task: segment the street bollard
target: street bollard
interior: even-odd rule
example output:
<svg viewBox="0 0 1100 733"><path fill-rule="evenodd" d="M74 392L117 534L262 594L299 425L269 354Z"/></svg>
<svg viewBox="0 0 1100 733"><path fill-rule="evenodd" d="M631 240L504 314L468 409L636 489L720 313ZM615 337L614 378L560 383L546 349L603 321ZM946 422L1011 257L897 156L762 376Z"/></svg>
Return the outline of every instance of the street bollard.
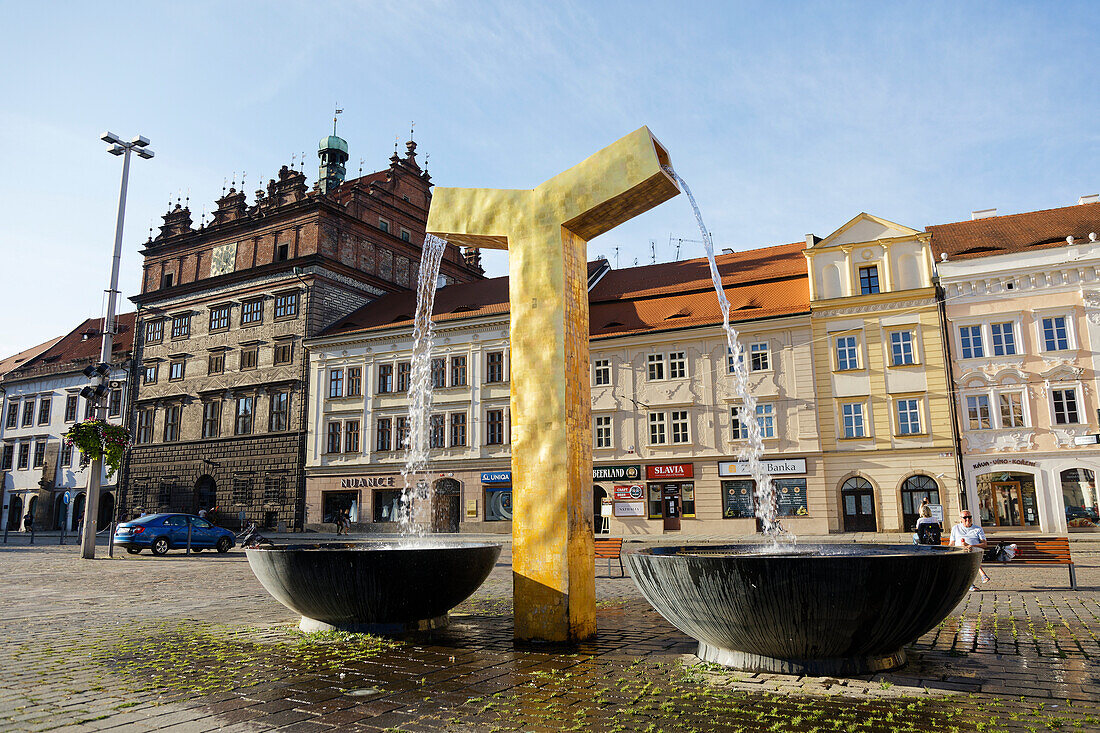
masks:
<svg viewBox="0 0 1100 733"><path fill-rule="evenodd" d="M109 542L108 545L108 553L109 557L113 558L113 539L115 535L116 525L116 521L113 517L110 528Z"/></svg>
<svg viewBox="0 0 1100 733"><path fill-rule="evenodd" d="M29 527L30 537L30 545L34 544L35 535L34 526L32 522Z"/></svg>
<svg viewBox="0 0 1100 733"><path fill-rule="evenodd" d="M185 554L190 555L191 553L192 527L190 520L188 520L187 546Z"/></svg>
<svg viewBox="0 0 1100 733"><path fill-rule="evenodd" d="M61 523L59 541L59 545L64 545L65 541L65 523L63 520Z"/></svg>

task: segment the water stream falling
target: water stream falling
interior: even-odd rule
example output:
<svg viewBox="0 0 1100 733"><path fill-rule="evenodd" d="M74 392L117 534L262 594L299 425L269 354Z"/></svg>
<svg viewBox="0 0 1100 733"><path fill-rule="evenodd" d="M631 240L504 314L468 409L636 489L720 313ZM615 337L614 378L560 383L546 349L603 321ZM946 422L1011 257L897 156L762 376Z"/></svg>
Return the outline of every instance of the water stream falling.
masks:
<svg viewBox="0 0 1100 733"><path fill-rule="evenodd" d="M794 541L794 536L781 527L777 518L777 500L774 483L761 460L764 450L762 435L757 416L757 401L748 384L748 369L745 362L743 347L739 340L737 332L730 323L729 315L730 307L715 260L712 238L703 221L699 207L686 182L669 166L664 166L664 170L673 177L689 200L702 235L712 279L718 298L731 361L733 368L735 394L742 401L737 411L742 433L748 438L738 454L738 460L745 462L748 472L755 482L756 516L762 521L764 534L776 545L782 539L789 542Z"/></svg>
<svg viewBox="0 0 1100 733"><path fill-rule="evenodd" d="M424 473L429 459L430 433L430 418L432 403L431 363L432 333L432 315L441 261L447 241L428 233L423 245L416 292L417 302L413 333L413 344L410 369L408 431L406 436L397 436L405 450L404 465L401 472L404 486L398 512L400 533L404 536L423 536L424 524L415 521L415 510L429 498L430 486Z"/></svg>

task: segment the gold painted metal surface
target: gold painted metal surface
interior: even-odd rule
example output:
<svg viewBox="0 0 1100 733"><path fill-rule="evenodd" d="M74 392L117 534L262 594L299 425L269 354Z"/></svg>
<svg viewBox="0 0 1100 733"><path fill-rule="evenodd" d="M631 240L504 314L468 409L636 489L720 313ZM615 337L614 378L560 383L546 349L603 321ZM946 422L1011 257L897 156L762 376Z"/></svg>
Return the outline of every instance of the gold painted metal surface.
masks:
<svg viewBox="0 0 1100 733"><path fill-rule="evenodd" d="M532 190L435 188L426 230L458 245L509 250L510 299L514 605L516 639L570 643L591 637L596 631L593 544L591 402L589 376L587 269L586 241L675 196L680 190L662 166L670 163L668 155L644 126Z"/></svg>

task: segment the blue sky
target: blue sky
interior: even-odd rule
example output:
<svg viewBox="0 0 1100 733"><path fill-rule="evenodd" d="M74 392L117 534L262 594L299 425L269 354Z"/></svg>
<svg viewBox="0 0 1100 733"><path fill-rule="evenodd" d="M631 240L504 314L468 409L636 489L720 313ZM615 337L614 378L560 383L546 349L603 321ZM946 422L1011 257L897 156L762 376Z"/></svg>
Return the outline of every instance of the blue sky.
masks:
<svg viewBox="0 0 1100 733"><path fill-rule="evenodd" d="M438 185L528 189L645 123L662 142L698 198L717 246L744 249L802 240L807 232L824 236L862 210L917 228L967 218L971 210L997 207L1001 214L1066 205L1100 189L1100 99L1095 82L1100 3L1032 3L438 2L130 3L8 3L0 52L0 130L6 143L0 180L0 289L8 306L0 320L0 357L31 346L100 314L108 278L121 164L97 139L101 130L151 137L157 158L133 163L120 289L132 296L140 284L140 243L177 195L188 196L196 221L220 193L224 180L247 171L247 191L305 152L310 182L316 177L316 141L330 129L333 105L343 107L339 133L350 142L350 171L384 168L396 135L404 142L414 119L419 151ZM680 196L590 243L590 255L604 254L621 267L649 263L653 240L658 262L676 258L670 238L699 239L688 204ZM505 254L486 258L490 275L506 274ZM699 245L684 242L680 258L699 256Z"/></svg>

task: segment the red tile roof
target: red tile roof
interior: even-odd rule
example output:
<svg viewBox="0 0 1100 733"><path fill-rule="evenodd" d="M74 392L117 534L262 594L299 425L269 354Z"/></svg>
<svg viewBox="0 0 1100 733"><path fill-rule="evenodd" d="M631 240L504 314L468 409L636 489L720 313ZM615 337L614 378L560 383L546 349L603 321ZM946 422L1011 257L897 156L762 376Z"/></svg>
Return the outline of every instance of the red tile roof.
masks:
<svg viewBox="0 0 1100 733"><path fill-rule="evenodd" d="M36 346L8 357L0 361L0 378L26 362L54 345L63 338L59 336Z"/></svg>
<svg viewBox="0 0 1100 733"><path fill-rule="evenodd" d="M15 368L8 376L17 376L48 365L60 365L76 362L93 362L98 360L101 347L101 336L102 318L88 318L66 335L56 340L49 348ZM131 313L117 315L118 328L113 340L112 348L113 362L120 362L123 355L131 351L133 346L134 324L135 313Z"/></svg>
<svg viewBox="0 0 1100 733"><path fill-rule="evenodd" d="M590 332L593 338L716 324L722 321L706 258L608 271L590 292ZM808 275L803 242L717 256L716 261L731 308L731 320L739 321L809 312ZM432 320L439 322L509 313L507 276L470 283L451 285L437 291ZM394 327L409 328L417 305L413 293L394 293L377 299L337 322L321 335L328 336L365 332ZM594 263L589 263L589 275L594 271Z"/></svg>
<svg viewBox="0 0 1100 733"><path fill-rule="evenodd" d="M949 260L971 258L1066 246L1066 236L1072 236L1079 241L1088 241L1089 233L1100 233L1100 203L1087 203L1065 207L930 226L926 230L932 233L931 244L935 257L939 261L941 253L947 253Z"/></svg>

